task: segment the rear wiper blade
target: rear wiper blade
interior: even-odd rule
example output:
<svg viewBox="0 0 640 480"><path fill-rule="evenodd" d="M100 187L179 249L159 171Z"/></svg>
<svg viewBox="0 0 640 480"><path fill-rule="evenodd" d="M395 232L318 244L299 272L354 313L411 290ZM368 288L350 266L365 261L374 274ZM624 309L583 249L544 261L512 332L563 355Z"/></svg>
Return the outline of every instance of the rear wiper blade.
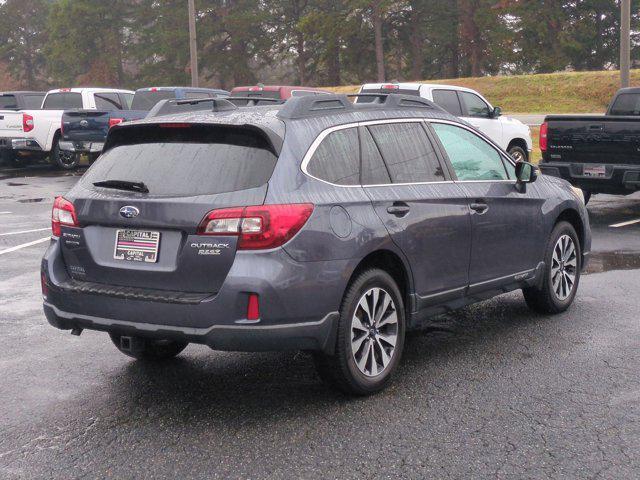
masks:
<svg viewBox="0 0 640 480"><path fill-rule="evenodd" d="M135 182L123 180L107 180L103 181L94 182L93 185L99 187L110 188L122 190L128 190L143 193L149 193L149 190L146 185L142 182Z"/></svg>

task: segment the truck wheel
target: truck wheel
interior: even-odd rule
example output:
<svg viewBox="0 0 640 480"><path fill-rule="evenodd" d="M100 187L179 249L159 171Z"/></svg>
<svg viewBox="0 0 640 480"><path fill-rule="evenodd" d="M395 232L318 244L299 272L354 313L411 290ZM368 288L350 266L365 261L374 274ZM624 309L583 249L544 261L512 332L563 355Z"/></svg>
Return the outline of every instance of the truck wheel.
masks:
<svg viewBox="0 0 640 480"><path fill-rule="evenodd" d="M405 326L405 314L402 296L393 278L383 270L371 269L360 274L349 286L342 302L338 324L335 350L332 355L316 353L314 358L319 375L325 381L348 394L357 395L368 395L379 391L387 386L401 359L404 344Z"/></svg>
<svg viewBox="0 0 640 480"><path fill-rule="evenodd" d="M534 311L545 314L554 314L563 312L570 306L574 299L578 288L581 272L581 247L574 227L567 222L559 222L552 231L545 252L545 267L543 281L541 287L531 287L523 289L524 297L527 304Z"/></svg>
<svg viewBox="0 0 640 480"><path fill-rule="evenodd" d="M509 148L508 152L511 157L517 162L524 162L528 161L528 156L524 149L518 146L513 146Z"/></svg>
<svg viewBox="0 0 640 480"><path fill-rule="evenodd" d="M62 170L70 170L76 168L79 163L80 157L79 155L73 152L64 151L60 150L58 141L56 141L51 152L51 157L52 163Z"/></svg>
<svg viewBox="0 0 640 480"><path fill-rule="evenodd" d="M129 337L116 334L110 333L110 337L115 346L123 353L128 356L141 360L159 361L166 360L173 358L183 351L189 343L169 340L162 340L148 339L140 337Z"/></svg>

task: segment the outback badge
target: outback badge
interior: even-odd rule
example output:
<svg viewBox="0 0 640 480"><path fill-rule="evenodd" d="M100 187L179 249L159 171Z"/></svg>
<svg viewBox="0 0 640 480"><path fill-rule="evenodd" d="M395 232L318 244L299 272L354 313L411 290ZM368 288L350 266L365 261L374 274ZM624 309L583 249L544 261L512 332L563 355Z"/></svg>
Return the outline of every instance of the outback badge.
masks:
<svg viewBox="0 0 640 480"><path fill-rule="evenodd" d="M133 206L123 206L119 211L120 215L125 218L133 218L139 215L139 209Z"/></svg>

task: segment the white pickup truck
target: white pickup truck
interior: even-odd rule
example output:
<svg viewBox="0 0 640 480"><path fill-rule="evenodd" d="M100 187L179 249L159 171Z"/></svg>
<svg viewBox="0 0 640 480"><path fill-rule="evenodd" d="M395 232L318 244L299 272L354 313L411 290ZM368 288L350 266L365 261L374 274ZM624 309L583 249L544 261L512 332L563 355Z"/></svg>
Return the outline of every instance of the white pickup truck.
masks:
<svg viewBox="0 0 640 480"><path fill-rule="evenodd" d="M450 113L463 119L478 129L518 161L528 161L532 148L532 142L530 128L518 120L502 115L500 107L494 107L479 93L471 89L449 85L418 83L378 83L361 85L359 93L366 94L392 93L418 96L432 101ZM357 103L374 101L374 97L359 97Z"/></svg>
<svg viewBox="0 0 640 480"><path fill-rule="evenodd" d="M70 152L61 151L58 144L61 134L61 125L62 115L65 110L80 109L91 109L104 108L104 103L109 101L110 97L115 94L123 98L125 102L131 103L134 92L128 90L101 88L65 88L48 91L44 98L41 109L13 111L5 110L0 111L0 149L15 159L25 160L31 158L41 158L48 156L53 164L62 169L71 169L77 165L78 159L76 155Z"/></svg>

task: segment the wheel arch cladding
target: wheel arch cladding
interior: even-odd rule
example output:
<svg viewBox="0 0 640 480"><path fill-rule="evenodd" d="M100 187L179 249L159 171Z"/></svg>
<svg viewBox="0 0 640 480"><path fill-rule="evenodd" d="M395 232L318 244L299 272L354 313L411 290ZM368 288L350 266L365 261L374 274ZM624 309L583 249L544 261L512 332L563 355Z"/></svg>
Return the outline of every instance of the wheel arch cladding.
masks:
<svg viewBox="0 0 640 480"><path fill-rule="evenodd" d="M525 151L526 154L528 154L528 146L526 140L521 138L515 138L510 141L510 142L507 148L507 150L511 149L512 147L517 146L521 148Z"/></svg>
<svg viewBox="0 0 640 480"><path fill-rule="evenodd" d="M585 235L584 226L581 218L579 214L575 209L567 208L561 212L557 218L554 226L563 221L567 222L573 226L577 234L580 245L581 252L584 252L585 246Z"/></svg>

